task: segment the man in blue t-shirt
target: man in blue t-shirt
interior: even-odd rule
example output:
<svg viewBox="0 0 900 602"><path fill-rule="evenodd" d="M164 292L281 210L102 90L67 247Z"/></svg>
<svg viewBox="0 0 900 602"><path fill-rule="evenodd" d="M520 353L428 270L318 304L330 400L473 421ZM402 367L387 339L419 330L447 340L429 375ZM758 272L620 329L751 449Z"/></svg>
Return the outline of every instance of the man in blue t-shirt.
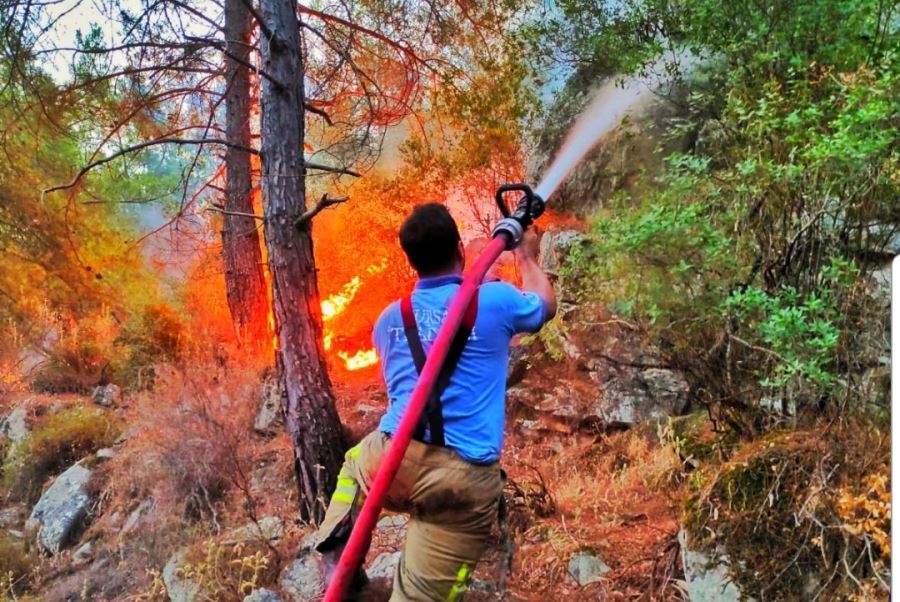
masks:
<svg viewBox="0 0 900 602"><path fill-rule="evenodd" d="M528 231L515 253L524 291L502 281L483 282L477 294L477 310L471 307L449 362L453 369L439 395L433 396L390 490L386 508L410 514L406 544L395 576L391 601L460 600L475 565L484 550L497 512L503 484L499 464L504 432L506 378L510 340L518 333L536 331L557 312L554 288L538 264L538 237ZM390 404L377 429L349 451L318 537L317 549L332 563L338 557L383 456L404 413L422 366L462 279L466 255L455 222L443 204L428 204L417 207L400 227L400 243L419 279L410 297L387 306L375 324L373 338L382 366Z"/></svg>

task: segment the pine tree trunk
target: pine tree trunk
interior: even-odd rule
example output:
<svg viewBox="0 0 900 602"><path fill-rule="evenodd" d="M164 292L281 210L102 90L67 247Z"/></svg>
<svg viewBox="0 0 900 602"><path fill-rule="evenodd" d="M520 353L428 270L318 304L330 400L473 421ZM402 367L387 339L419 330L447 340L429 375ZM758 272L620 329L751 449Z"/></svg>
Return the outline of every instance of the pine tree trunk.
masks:
<svg viewBox="0 0 900 602"><path fill-rule="evenodd" d="M222 240L227 299L236 335L244 348L259 349L268 344L267 303L257 220L241 214L253 214L250 153L233 147L228 147L225 156L226 172L225 212ZM225 0L225 35L228 52L241 60L225 56L226 80L226 135L228 140L243 147L251 147L250 116L250 76L248 66L251 50L250 44L252 23L250 14L242 0Z"/></svg>
<svg viewBox="0 0 900 602"><path fill-rule="evenodd" d="M326 368L322 343L322 326L312 241L309 223L297 228L296 223L305 210L305 172L303 164L303 144L304 130L302 62L295 0L260 0L262 18L273 35L259 35L264 70L278 83L262 78L262 185L265 209L265 231L278 342L276 360L287 429L293 445L298 483L301 518L316 523L321 521L330 491L333 487L341 464L344 441Z"/></svg>

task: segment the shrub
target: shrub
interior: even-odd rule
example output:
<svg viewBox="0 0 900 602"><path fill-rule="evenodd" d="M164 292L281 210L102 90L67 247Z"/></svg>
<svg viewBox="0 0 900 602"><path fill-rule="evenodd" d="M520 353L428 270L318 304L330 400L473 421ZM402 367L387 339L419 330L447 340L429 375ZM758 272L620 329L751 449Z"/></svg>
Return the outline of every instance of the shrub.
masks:
<svg viewBox="0 0 900 602"><path fill-rule="evenodd" d="M831 428L776 432L745 445L724 465L703 467L689 482L692 489L684 504L682 521L694 542L725 551L730 559L730 571L744 593L757 599L800 599L810 595L806 588L815 583L816 598L846 600L880 590L886 593L890 562L890 502L885 449L887 442L886 434L870 426L848 423Z"/></svg>
<svg viewBox="0 0 900 602"><path fill-rule="evenodd" d="M273 580L275 575L271 564L271 552L265 551L260 547L245 543L229 545L210 539L203 544L203 553L192 562L189 554L188 562L179 569L183 577L198 584L202 595L208 599L226 602L239 601L265 582Z"/></svg>
<svg viewBox="0 0 900 602"><path fill-rule="evenodd" d="M134 388L150 388L155 378L154 365L161 362L175 362L182 359L188 338L184 321L172 307L157 303L138 310L130 320L119 323L107 308L76 320L56 320L54 327L60 335L56 343L49 349L47 358L31 380L31 386L35 391L87 393L101 381L106 380L122 383Z"/></svg>
<svg viewBox="0 0 900 602"><path fill-rule="evenodd" d="M48 358L38 369L31 381L32 389L43 392L64 392L87 393L96 385L108 367L111 358L117 355L114 342L119 328L111 312L105 310L84 316L80 320L56 318L53 322L53 328L59 335L57 341L48 351Z"/></svg>
<svg viewBox="0 0 900 602"><path fill-rule="evenodd" d="M16 599L16 595L27 587L31 574L34 558L26 543L20 540L15 539L3 533L0 537L0 600Z"/></svg>
<svg viewBox="0 0 900 602"><path fill-rule="evenodd" d="M9 498L20 501L32 502L36 500L47 477L66 468L72 463L101 448L113 444L119 433L119 426L107 417L105 411L78 406L62 410L47 416L36 424L31 436L11 448L3 464L3 491Z"/></svg>
<svg viewBox="0 0 900 602"><path fill-rule="evenodd" d="M162 365L158 366L158 378L153 392L140 392L133 397L131 423L135 434L124 444L118 457L104 465L98 479L99 495L106 507L128 515L141 500L152 501L151 508L141 520L141 546L122 541L125 554L137 554L144 565L155 566L175 547L221 532L223 525L260 518L262 495L250 485L260 451L257 446L268 448L273 442L254 438L252 428L259 388L258 374L251 368L225 367L212 362L195 366L186 372ZM278 505L290 503L286 497L277 501Z"/></svg>

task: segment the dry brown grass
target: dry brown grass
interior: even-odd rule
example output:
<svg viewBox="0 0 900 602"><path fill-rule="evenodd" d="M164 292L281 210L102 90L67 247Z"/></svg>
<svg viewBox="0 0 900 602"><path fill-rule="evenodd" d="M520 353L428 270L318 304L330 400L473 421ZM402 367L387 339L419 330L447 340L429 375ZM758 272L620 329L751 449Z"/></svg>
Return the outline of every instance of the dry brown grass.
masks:
<svg viewBox="0 0 900 602"><path fill-rule="evenodd" d="M534 486L541 474L557 511L542 517L525 506L516 508L516 560L510 590L523 599L561 599L573 595L583 599L624 600L653 593L649 600L681 600L673 579L680 571L674 537L677 530L675 498L680 485L681 461L670 448L660 445L650 428L614 433L583 442L574 437L526 444L514 440L509 442L503 462L512 478ZM596 551L612 569L602 581L580 588L568 577L568 562L573 554L584 550Z"/></svg>
<svg viewBox="0 0 900 602"><path fill-rule="evenodd" d="M158 366L156 388L135 395L128 413L128 440L122 445L116 458L100 466L95 513L98 517L88 534L105 554L113 554L121 570L131 574L136 587L148 587L152 577L144 571L148 566L160 569L172 553L183 546L216 538L231 528L256 521L267 515L291 516L293 486L290 470L290 450L283 436L270 440L253 433L252 424L258 405L259 375L252 366L223 366L215 363L193 367L189 372ZM144 501L143 512L127 534L120 534L124 522ZM289 546L268 548L274 566L290 553ZM261 465L272 468L264 483L255 482Z"/></svg>

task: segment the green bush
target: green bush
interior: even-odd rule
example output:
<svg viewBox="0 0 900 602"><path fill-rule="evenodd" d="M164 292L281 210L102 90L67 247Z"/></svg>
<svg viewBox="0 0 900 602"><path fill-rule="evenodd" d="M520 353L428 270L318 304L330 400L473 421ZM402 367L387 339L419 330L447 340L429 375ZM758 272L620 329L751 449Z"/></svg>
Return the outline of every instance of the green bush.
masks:
<svg viewBox="0 0 900 602"><path fill-rule="evenodd" d="M11 447L2 467L2 485L4 494L9 498L18 501L35 502L47 477L66 468L72 463L101 448L113 444L119 433L119 428L102 410L79 407L73 407L48 415L37 423L30 437Z"/></svg>

